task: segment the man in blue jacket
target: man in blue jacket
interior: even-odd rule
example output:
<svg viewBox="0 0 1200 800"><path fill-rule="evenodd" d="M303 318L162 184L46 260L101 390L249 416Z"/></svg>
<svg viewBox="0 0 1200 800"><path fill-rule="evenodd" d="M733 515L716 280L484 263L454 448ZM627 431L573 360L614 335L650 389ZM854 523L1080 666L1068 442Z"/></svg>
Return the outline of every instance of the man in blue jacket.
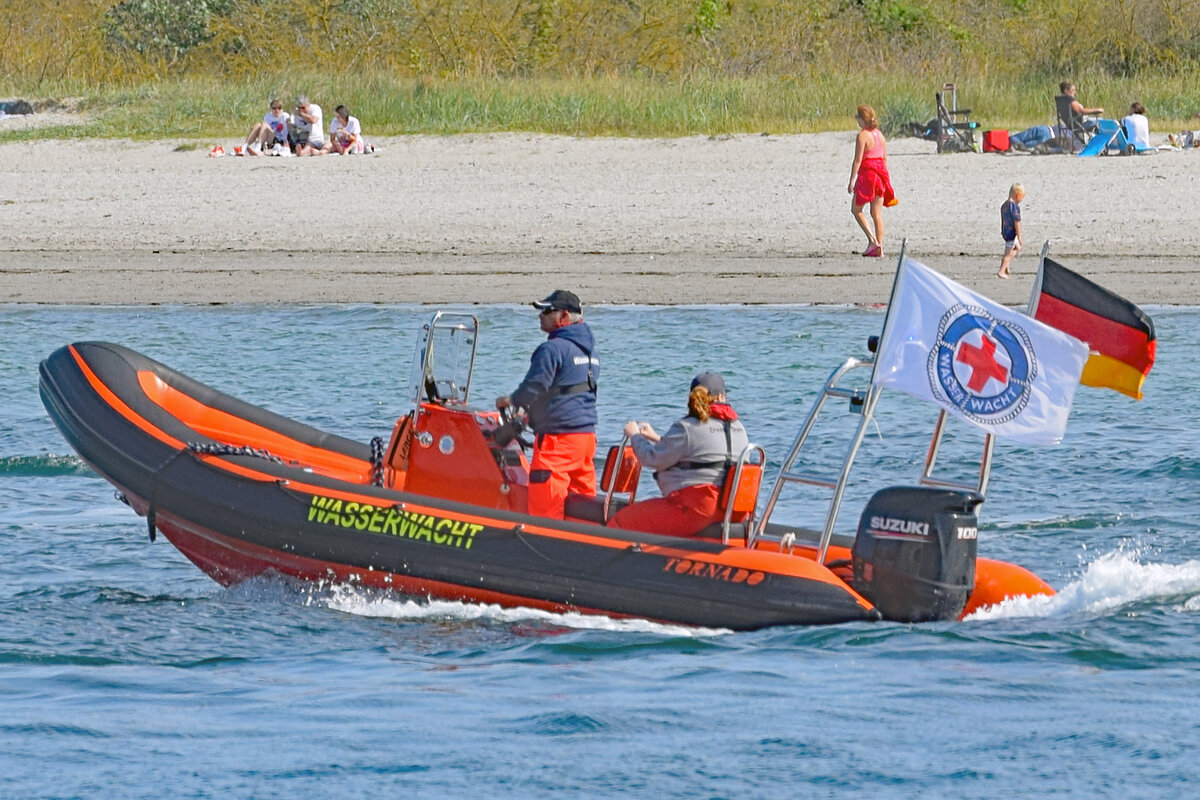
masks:
<svg viewBox="0 0 1200 800"><path fill-rule="evenodd" d="M531 515L562 519L567 493L594 495L596 486L594 459L596 446L595 427L597 422L596 399L599 362L591 329L583 320L580 299L572 292L557 289L542 301L531 304L540 311L540 327L549 337L532 354L528 371L518 388L510 395L497 398L495 407L502 409L510 406L525 410L535 438L528 489L528 510Z"/></svg>

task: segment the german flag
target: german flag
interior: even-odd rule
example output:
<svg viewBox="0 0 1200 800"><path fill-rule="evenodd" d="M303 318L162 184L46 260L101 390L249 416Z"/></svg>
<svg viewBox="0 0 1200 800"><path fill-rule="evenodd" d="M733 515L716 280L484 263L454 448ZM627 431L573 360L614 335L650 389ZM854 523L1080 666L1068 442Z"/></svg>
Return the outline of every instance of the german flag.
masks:
<svg viewBox="0 0 1200 800"><path fill-rule="evenodd" d="M1031 301L1030 316L1079 339L1089 346L1091 353L1080 378L1083 385L1112 389L1141 400L1143 383L1154 362L1156 345L1153 322L1139 307L1050 259L1043 257Z"/></svg>

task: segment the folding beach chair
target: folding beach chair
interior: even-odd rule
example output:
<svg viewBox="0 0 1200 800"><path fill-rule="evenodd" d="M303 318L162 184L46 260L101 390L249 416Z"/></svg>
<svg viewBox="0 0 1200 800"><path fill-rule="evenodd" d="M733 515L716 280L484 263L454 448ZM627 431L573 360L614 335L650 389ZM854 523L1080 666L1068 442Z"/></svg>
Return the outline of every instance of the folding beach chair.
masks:
<svg viewBox="0 0 1200 800"><path fill-rule="evenodd" d="M1121 124L1114 120L1106 119L1098 119L1094 134L1088 143L1079 153L1080 158L1115 153L1126 155L1132 155L1139 152L1152 152L1156 148L1144 146L1140 147L1129 140L1124 129Z"/></svg>
<svg viewBox="0 0 1200 800"><path fill-rule="evenodd" d="M1059 143L1060 149L1064 152L1073 153L1087 145L1092 137L1092 133L1084 127L1083 116L1075 112L1072 106L1074 98L1069 95L1061 94L1055 97L1056 112Z"/></svg>
<svg viewBox="0 0 1200 800"><path fill-rule="evenodd" d="M979 123L970 121L969 117L971 110L957 107L957 89L955 83L945 83L935 95L938 125L937 140L937 152L972 152L976 150L974 139L974 132ZM952 107L946 107L945 100L948 93Z"/></svg>

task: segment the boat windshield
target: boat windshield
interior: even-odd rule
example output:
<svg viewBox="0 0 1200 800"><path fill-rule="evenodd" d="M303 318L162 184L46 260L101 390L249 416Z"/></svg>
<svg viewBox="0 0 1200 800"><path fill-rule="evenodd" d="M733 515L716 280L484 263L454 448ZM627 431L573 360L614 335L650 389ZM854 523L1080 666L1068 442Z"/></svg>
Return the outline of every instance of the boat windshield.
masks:
<svg viewBox="0 0 1200 800"><path fill-rule="evenodd" d="M478 321L474 315L438 311L420 332L414 354L409 382L409 394L414 403L431 402L453 405L466 405L468 401L478 335Z"/></svg>

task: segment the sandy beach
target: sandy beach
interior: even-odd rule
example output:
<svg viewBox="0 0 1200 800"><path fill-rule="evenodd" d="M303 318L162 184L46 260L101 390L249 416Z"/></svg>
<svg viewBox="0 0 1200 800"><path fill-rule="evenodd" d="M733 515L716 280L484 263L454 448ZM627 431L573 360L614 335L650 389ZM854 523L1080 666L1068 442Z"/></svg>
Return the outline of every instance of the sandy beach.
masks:
<svg viewBox="0 0 1200 800"><path fill-rule="evenodd" d="M780 303L873 304L886 302L902 239L910 255L1003 303L1026 301L1043 241L1057 259L1140 304L1200 305L1200 233L1194 221L1200 202L1200 150L1086 159L1063 156L935 154L933 142L903 138L889 142L889 163L901 205L886 211L885 258L863 259L864 238L849 214L848 180L854 133L642 140L513 134L377 138L375 155L319 158L208 157L215 143L232 153L235 142L32 141L0 145L0 296L5 302L87 304L295 302L454 303L525 302L556 287L572 288L588 303ZM1014 180L1025 184L1024 249L1009 281L994 277L1002 252L998 210Z"/></svg>

